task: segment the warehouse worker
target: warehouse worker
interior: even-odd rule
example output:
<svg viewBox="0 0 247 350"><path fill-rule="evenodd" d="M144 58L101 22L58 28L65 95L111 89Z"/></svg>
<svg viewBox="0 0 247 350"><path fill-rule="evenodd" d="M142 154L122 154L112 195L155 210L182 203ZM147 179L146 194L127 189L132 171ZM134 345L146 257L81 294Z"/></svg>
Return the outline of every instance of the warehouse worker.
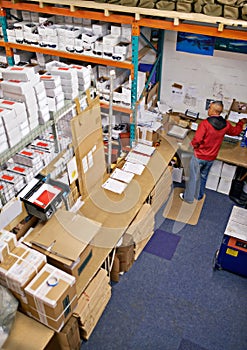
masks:
<svg viewBox="0 0 247 350"><path fill-rule="evenodd" d="M239 135L243 129L243 125L247 122L247 118L240 119L236 126L232 126L230 122L224 119L221 115L223 109L223 105L221 101L215 101L210 104L208 111L208 118L202 121L199 126L191 143L193 150L193 155L190 162L190 170L189 179L186 185L185 192L180 194L181 199L188 203L193 203L194 199L201 200L204 195L206 183L209 171L213 163L217 156L225 135L225 134L233 136Z"/></svg>

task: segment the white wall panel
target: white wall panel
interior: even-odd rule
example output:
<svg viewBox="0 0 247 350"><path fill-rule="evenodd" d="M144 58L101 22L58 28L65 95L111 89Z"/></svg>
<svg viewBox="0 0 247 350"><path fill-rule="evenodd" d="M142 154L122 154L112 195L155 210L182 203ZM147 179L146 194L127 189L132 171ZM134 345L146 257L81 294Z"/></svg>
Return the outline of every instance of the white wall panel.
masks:
<svg viewBox="0 0 247 350"><path fill-rule="evenodd" d="M223 100L226 113L231 103L233 98L243 101L247 101L247 55L228 52L215 51L214 56L207 56L176 51L176 45L177 33L172 31L166 31L163 49L163 57L161 87L160 102L167 105L175 111L183 112L188 108L201 113L200 114L201 119L207 117L207 113L205 109L206 99L218 99ZM174 83L182 85L182 89L179 95L172 93L172 86Z"/></svg>

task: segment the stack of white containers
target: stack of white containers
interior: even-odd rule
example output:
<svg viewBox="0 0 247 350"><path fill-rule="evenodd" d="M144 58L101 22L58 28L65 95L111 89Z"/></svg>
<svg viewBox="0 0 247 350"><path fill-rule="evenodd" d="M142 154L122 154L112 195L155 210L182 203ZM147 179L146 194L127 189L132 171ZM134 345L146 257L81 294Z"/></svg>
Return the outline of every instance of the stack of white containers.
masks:
<svg viewBox="0 0 247 350"><path fill-rule="evenodd" d="M45 86L43 81L39 81L38 83L33 86L37 101L38 107L38 116L39 124L42 125L46 123L50 118L50 114L48 102L48 98L47 98Z"/></svg>
<svg viewBox="0 0 247 350"><path fill-rule="evenodd" d="M0 134L2 135L1 139L1 143L3 139L3 144L1 147L2 151L3 151L16 145L21 139L20 129L17 118L14 111L8 110L9 109L0 108Z"/></svg>
<svg viewBox="0 0 247 350"><path fill-rule="evenodd" d="M78 78L78 85L79 91L84 92L90 87L91 83L91 73L89 68L83 66L77 65L73 65L73 64L69 67L76 70Z"/></svg>
<svg viewBox="0 0 247 350"><path fill-rule="evenodd" d="M0 148L0 154L5 151L9 148L9 146L6 133L4 125L2 118L0 118L0 141L1 139Z"/></svg>
<svg viewBox="0 0 247 350"><path fill-rule="evenodd" d="M64 107L64 94L62 88L61 82L61 78L59 76L47 74L41 75L41 81L43 81L46 92L48 102L49 110L53 112L57 112L60 109Z"/></svg>
<svg viewBox="0 0 247 350"><path fill-rule="evenodd" d="M68 66L69 67L51 67L51 69L50 73L55 76L59 76L61 79L62 90L64 94L65 99L70 100L72 100L78 96L79 89L78 80L77 70L73 68Z"/></svg>
<svg viewBox="0 0 247 350"><path fill-rule="evenodd" d="M38 106L35 93L33 86L37 84L40 80L39 76L35 71L35 67L24 67L14 66L12 67L8 67L2 72L3 80L1 84L2 89L4 98L9 99L16 101L25 103L28 119L29 126L31 130L35 128L39 125L38 116Z"/></svg>
<svg viewBox="0 0 247 350"><path fill-rule="evenodd" d="M24 102L18 102L5 99L0 99L0 108L2 108L12 111L10 112L14 112L15 116L14 118L17 123L15 124L14 128L15 128L19 129L20 137L24 137L29 134L30 130L26 108ZM17 140L14 141L17 142Z"/></svg>

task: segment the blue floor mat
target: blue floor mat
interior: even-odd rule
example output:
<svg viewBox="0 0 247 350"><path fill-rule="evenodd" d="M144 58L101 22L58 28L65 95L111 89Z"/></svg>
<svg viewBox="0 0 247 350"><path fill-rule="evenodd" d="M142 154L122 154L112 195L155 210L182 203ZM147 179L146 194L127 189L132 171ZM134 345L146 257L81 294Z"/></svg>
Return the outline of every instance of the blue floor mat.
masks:
<svg viewBox="0 0 247 350"><path fill-rule="evenodd" d="M181 237L175 234L163 231L164 230L157 229L152 237L146 246L144 250L145 252L150 253L165 259L170 260L171 260L174 254Z"/></svg>

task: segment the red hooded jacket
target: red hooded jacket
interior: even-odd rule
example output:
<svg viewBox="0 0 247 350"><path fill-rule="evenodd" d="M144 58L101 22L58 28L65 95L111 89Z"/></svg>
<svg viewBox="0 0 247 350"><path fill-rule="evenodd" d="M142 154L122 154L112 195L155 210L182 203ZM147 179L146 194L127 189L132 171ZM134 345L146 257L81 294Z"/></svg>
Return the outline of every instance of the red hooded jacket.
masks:
<svg viewBox="0 0 247 350"><path fill-rule="evenodd" d="M240 134L243 128L244 122L240 121L235 125L237 126L232 126L230 122L226 120L221 116L211 116L201 122L199 126L191 143L194 149L194 153L197 158L204 160L210 161L215 160L217 156L225 135L236 136Z"/></svg>

